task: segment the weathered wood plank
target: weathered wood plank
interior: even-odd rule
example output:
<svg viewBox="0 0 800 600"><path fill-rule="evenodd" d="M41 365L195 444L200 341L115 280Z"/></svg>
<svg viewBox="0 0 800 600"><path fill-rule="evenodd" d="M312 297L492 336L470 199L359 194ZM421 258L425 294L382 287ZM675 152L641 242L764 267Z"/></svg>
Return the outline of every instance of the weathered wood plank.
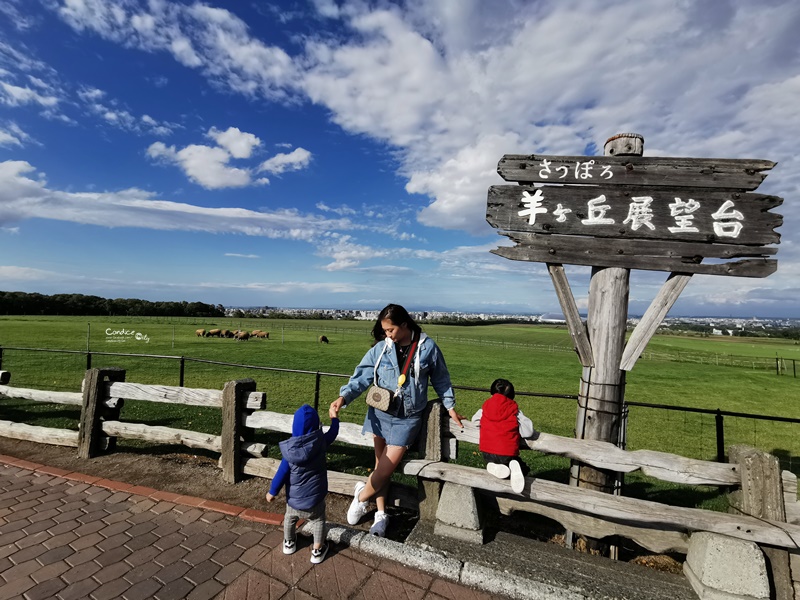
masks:
<svg viewBox="0 0 800 600"><path fill-rule="evenodd" d="M48 427L35 426L8 421L0 421L0 437L30 441L40 443L63 446L78 447L78 431Z"/></svg>
<svg viewBox="0 0 800 600"><path fill-rule="evenodd" d="M782 548L796 548L800 542L800 526L745 516L738 516L700 509L675 507L654 502L618 496L535 478L526 478L525 488L520 495L535 502L569 509L631 526L661 529L680 532L707 531ZM484 470L448 463L432 463L422 460L412 460L404 466L404 474L450 482L487 491L513 495L509 480L499 480Z"/></svg>
<svg viewBox="0 0 800 600"><path fill-rule="evenodd" d="M487 222L500 230L631 239L659 239L677 241L734 243L749 245L778 244L781 236L774 230L782 224L782 216L769 210L781 205L783 198L753 193L668 189L658 191L636 188L616 188L608 190L592 187L558 187L548 186L537 188L527 186L502 185L489 187L487 203ZM695 197L686 197L688 191L701 193Z"/></svg>
<svg viewBox="0 0 800 600"><path fill-rule="evenodd" d="M255 429L263 429L282 432L290 435L292 430L293 415L286 414L269 411L256 411L244 419L245 425ZM358 446L373 447L372 437L361 434L362 426L357 424L340 421L339 433L337 437L337 442L343 442Z"/></svg>
<svg viewBox="0 0 800 600"><path fill-rule="evenodd" d="M546 243L540 247L524 246L500 247L490 252L508 259L537 262L552 262L557 260L562 263L591 266L616 267L635 269L686 273L760 278L769 276L777 270L777 261L768 259L754 259L733 261L717 264L686 262L680 259L664 258L657 256L616 256L608 255L587 256L587 253L579 249L554 252ZM576 248L580 247L580 242L576 242Z"/></svg>
<svg viewBox="0 0 800 600"><path fill-rule="evenodd" d="M756 189L768 174L763 172L771 169L777 164L771 161L758 159L726 159L675 157L609 156L575 156L517 155L507 154L499 161L497 171L506 181L573 184L703 187L750 190ZM581 165L588 165L590 170L581 169ZM590 178L584 177L588 173L592 174Z"/></svg>
<svg viewBox="0 0 800 600"><path fill-rule="evenodd" d="M630 336L624 349L619 368L627 372L631 370L665 317L689 282L691 275L676 273L671 273L667 280L661 288Z"/></svg>
<svg viewBox="0 0 800 600"><path fill-rule="evenodd" d="M221 452L221 436L201 433L193 431L161 426L151 426L138 423L132 423L117 421L105 421L101 424L103 432L110 436L142 440L155 443L166 444L178 444L193 448L200 448L216 452Z"/></svg>
<svg viewBox="0 0 800 600"><path fill-rule="evenodd" d="M800 504L798 501L798 491L797 476L791 472L785 470L781 472L786 518L787 522L795 524L800 524Z"/></svg>
<svg viewBox="0 0 800 600"><path fill-rule="evenodd" d="M587 335L586 328L581 318L564 269L561 264L548 263L547 267L563 313L578 356L582 366L593 366L594 362L591 346Z"/></svg>
<svg viewBox="0 0 800 600"><path fill-rule="evenodd" d="M649 450L625 451L608 442L570 438L539 432L536 440L522 440L528 448L545 453L563 456L600 468L627 473L640 470L647 475L669 482L696 485L713 485L724 486L739 485L741 481L737 465L698 460L671 454ZM463 430L448 421L449 433L460 441L479 444L479 428L473 422L463 421Z"/></svg>
<svg viewBox="0 0 800 600"><path fill-rule="evenodd" d="M0 397L25 399L40 402L81 406L82 402L82 393L78 392L66 392L19 388L2 385L0 385Z"/></svg>
<svg viewBox="0 0 800 600"><path fill-rule="evenodd" d="M274 478L281 460L269 458L249 458L245 457L242 464L243 472L249 475L270 479ZM328 488L330 492L352 497L355 483L360 481L364 481L365 477L329 470L328 475ZM398 506L417 511L418 502L415 490L406 485L391 483L387 503L392 506Z"/></svg>
<svg viewBox="0 0 800 600"><path fill-rule="evenodd" d="M518 244L537 246L545 244L552 253L578 249L587 256L601 256L608 255L629 256L654 255L668 258L685 259L689 262L698 262L697 257L726 259L735 258L765 258L777 254L778 246L750 246L731 244L692 242L683 242L623 239L580 237L565 235L523 232L500 232Z"/></svg>
<svg viewBox="0 0 800 600"><path fill-rule="evenodd" d="M596 518L590 515L572 510L565 510L552 506L529 501L514 499L498 496L497 502L501 512L518 511L534 513L557 521L569 531L596 539L602 539L611 536L620 536L632 540L641 546L653 552L660 553L673 552L688 553L688 547L689 535L683 532L632 526Z"/></svg>
<svg viewBox="0 0 800 600"><path fill-rule="evenodd" d="M113 383L106 387L106 396L137 400L201 406L222 407L222 390L187 388L175 386L148 385L129 382ZM263 409L266 404L266 393L253 391L249 393L246 404L246 408L256 410Z"/></svg>

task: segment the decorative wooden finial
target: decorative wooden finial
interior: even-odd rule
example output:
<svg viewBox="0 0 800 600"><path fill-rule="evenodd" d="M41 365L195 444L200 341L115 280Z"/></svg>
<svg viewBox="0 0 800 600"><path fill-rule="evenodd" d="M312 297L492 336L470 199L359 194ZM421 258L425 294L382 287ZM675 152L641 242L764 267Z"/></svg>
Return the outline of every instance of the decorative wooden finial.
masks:
<svg viewBox="0 0 800 600"><path fill-rule="evenodd" d="M635 133L621 133L611 137L604 143L604 156L643 156L644 140L642 135Z"/></svg>

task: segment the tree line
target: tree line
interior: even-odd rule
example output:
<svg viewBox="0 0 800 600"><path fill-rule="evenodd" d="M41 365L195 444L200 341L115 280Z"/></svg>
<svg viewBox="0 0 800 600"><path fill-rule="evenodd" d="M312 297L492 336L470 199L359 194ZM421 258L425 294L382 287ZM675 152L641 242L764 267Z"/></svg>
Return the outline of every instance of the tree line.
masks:
<svg viewBox="0 0 800 600"><path fill-rule="evenodd" d="M200 302L189 302L185 301L175 302L162 301L154 302L138 299L123 298L109 299L96 296L79 294L65 294L45 295L37 293L11 292L0 291L0 314L11 315L53 315L76 316L154 316L177 317L225 317L225 309L221 304L213 305Z"/></svg>

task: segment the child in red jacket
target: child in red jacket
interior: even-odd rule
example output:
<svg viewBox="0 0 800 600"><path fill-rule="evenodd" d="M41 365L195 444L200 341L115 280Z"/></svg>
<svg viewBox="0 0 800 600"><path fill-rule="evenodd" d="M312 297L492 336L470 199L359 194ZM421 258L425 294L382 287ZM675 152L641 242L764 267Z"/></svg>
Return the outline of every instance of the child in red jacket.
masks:
<svg viewBox="0 0 800 600"><path fill-rule="evenodd" d="M524 478L530 470L520 458L519 451L521 438L531 438L535 432L531 420L524 415L514 400L515 392L513 384L506 379L496 379L492 384L490 389L492 396L485 401L481 409L470 419L480 427L479 448L486 463L487 471L498 478L504 479L510 477L512 490L517 493L523 492Z"/></svg>

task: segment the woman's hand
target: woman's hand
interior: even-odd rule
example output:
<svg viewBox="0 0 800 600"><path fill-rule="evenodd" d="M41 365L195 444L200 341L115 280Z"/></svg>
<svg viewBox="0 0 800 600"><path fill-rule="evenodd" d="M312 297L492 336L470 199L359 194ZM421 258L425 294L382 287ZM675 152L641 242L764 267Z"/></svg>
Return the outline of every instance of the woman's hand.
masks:
<svg viewBox="0 0 800 600"><path fill-rule="evenodd" d="M340 410L344 405L345 401L341 396L331 403L329 409L329 416L331 419L338 418L338 414Z"/></svg>
<svg viewBox="0 0 800 600"><path fill-rule="evenodd" d="M271 493L267 492L265 498L268 503L270 503L273 501L274 497Z"/></svg>
<svg viewBox="0 0 800 600"><path fill-rule="evenodd" d="M448 412L450 417L459 427L463 429L463 425L461 421L465 417L461 415L456 412L455 408L448 409Z"/></svg>

